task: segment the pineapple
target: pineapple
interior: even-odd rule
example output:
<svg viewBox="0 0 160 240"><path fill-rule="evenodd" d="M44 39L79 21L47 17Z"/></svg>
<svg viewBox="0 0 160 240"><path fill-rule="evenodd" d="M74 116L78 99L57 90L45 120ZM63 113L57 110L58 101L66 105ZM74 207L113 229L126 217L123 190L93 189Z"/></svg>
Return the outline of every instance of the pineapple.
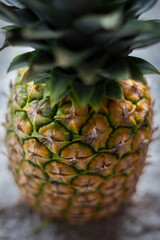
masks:
<svg viewBox="0 0 160 240"><path fill-rule="evenodd" d="M8 148L10 168L25 200L47 218L65 219L74 224L80 224L91 220L107 217L118 211L122 204L128 201L136 189L136 185L143 171L148 148L153 130L152 124L153 110L153 105L148 86L144 74L159 73L157 69L143 59L129 56L133 49L150 45L160 41L160 21L144 21L138 20L138 16L152 6L156 1L147 1L144 9L144 1L135 1L126 0L120 1L58 0L47 1L37 0L20 0L14 1L8 0L9 4L0 3L0 17L14 24L6 27L6 40L2 49L11 45L32 46L35 50L16 57L10 65L9 71L20 68L17 79L11 87L11 92L6 120L7 135L6 139Z"/></svg>

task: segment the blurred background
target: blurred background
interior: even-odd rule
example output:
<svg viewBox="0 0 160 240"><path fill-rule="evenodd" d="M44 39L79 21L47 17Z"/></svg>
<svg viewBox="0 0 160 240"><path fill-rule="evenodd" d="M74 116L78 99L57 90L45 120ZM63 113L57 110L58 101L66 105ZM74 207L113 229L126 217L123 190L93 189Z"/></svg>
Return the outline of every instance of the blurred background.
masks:
<svg viewBox="0 0 160 240"><path fill-rule="evenodd" d="M8 163L7 154L4 141L5 139L5 131L3 124L5 121L5 115L7 103L7 96L9 93L9 83L14 80L16 76L16 72L13 72L7 75L7 69L12 59L17 55L29 50L28 48L8 48L0 53L0 123L0 240L23 240L27 239L32 240L81 240L95 240L99 239L104 240L160 240L160 129L156 131L153 137L153 141L150 146L147 162L144 173L139 182L137 187L137 191L133 196L130 203L115 216L108 220L103 220L99 222L77 227L70 226L66 223L59 222L55 222L44 227L43 219L26 205L21 201L19 191L15 184L12 176L8 168ZM152 97L155 101L154 112L155 110L154 123L155 127L160 125L160 76L150 76L146 78L151 89ZM144 58L153 64L160 70L160 43L149 48L138 50L133 52L132 55ZM153 9L146 13L140 18L144 19L149 19L160 18L160 0L159 0ZM5 37L2 30L0 33L0 46L2 46ZM0 27L8 25L4 22L0 21Z"/></svg>

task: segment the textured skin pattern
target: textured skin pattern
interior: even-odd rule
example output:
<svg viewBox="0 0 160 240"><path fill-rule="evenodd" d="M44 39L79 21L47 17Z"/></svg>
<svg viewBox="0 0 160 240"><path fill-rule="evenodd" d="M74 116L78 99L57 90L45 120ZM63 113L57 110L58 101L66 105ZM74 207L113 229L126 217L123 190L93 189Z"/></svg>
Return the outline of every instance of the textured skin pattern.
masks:
<svg viewBox="0 0 160 240"><path fill-rule="evenodd" d="M110 215L117 211L122 204L129 199L132 194L136 189L136 185L145 165L145 160L150 139L152 132L152 103L147 85L130 80L125 81L121 84L124 91L124 99L118 99L114 100L104 99L97 113L89 106L84 109L74 108L68 97L64 98L54 109L50 108L49 99L43 99L44 84L34 86L32 82L25 85L19 85L20 75L13 87L12 85L12 94L9 103L7 118L7 143L9 155L10 165L12 172L25 200L44 215L49 218L64 218L73 223L82 223L90 220L94 218L102 218Z"/></svg>

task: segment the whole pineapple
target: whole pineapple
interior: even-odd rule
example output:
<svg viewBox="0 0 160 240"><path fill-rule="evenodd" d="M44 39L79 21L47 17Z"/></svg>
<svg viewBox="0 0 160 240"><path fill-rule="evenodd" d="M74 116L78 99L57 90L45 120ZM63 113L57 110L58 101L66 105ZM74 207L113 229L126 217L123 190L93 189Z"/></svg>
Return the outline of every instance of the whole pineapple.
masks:
<svg viewBox="0 0 160 240"><path fill-rule="evenodd" d="M19 71L18 77L13 85L8 107L7 120L7 142L10 164L12 172L25 200L44 215L50 218L63 218L75 223L81 223L91 220L106 217L117 211L123 203L127 201L136 189L136 185L145 165L145 160L152 133L152 102L149 89L143 75L158 72L152 65L141 59L128 56L133 49L146 46L160 41L159 21L143 21L137 20L138 16L153 5L157 1L147 1L144 9L144 1L85 1L50 0L45 2L41 0L21 0L9 1L10 5L0 4L0 16L15 24L4 28L7 32L4 47L12 45L22 45L34 47L35 50L16 57L11 64L9 70L29 66Z"/></svg>

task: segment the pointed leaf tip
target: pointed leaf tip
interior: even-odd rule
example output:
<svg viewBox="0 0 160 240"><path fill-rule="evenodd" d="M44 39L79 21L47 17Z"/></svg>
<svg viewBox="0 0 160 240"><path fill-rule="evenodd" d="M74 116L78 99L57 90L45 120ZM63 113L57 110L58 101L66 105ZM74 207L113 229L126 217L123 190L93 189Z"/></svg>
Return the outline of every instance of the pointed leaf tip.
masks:
<svg viewBox="0 0 160 240"><path fill-rule="evenodd" d="M52 108L65 96L69 93L69 89L68 88L75 76L68 74L64 72L59 68L55 68L52 72L49 80L46 85L44 93L44 97L49 97L50 99L50 103Z"/></svg>
<svg viewBox="0 0 160 240"><path fill-rule="evenodd" d="M0 46L0 51L4 50L5 48L9 47L9 44L7 40L5 40L2 46L1 48Z"/></svg>
<svg viewBox="0 0 160 240"><path fill-rule="evenodd" d="M143 59L131 56L128 57L128 58L130 62L136 65L137 65L137 66L141 71L144 74L142 75L155 74L160 74L160 71L150 63L147 61Z"/></svg>
<svg viewBox="0 0 160 240"><path fill-rule="evenodd" d="M31 51L33 52L29 52L16 56L11 63L8 69L8 72L15 70L19 68L26 67L28 67L30 62L32 58L35 53L35 51Z"/></svg>
<svg viewBox="0 0 160 240"><path fill-rule="evenodd" d="M89 102L94 90L94 86L92 85L86 85L83 83L79 81L75 81L74 83L73 81L72 88L72 94L76 105L80 106L81 107L86 107L86 106Z"/></svg>
<svg viewBox="0 0 160 240"><path fill-rule="evenodd" d="M120 85L117 81L113 80L108 80L110 81L107 81L106 85L105 96L107 96L109 98L114 99L119 98L123 98L123 91Z"/></svg>

